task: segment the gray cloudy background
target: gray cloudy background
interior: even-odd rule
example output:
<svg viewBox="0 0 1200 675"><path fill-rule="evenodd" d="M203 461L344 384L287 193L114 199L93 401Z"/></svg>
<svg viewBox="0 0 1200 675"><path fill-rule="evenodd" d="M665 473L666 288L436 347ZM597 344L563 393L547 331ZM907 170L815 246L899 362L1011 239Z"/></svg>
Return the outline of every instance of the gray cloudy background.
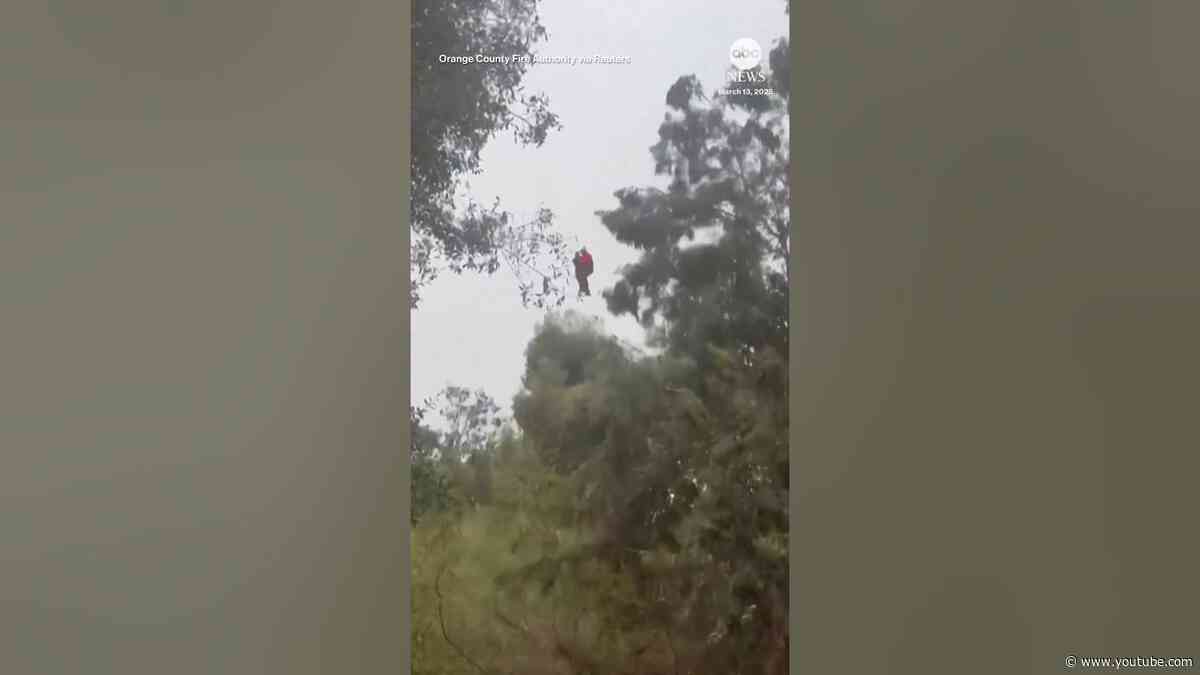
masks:
<svg viewBox="0 0 1200 675"><path fill-rule="evenodd" d="M684 2L647 2L614 4L600 0L552 0L540 6L541 19L550 36L536 51L547 58L596 55L631 58L630 64L534 64L525 79L527 91L547 93L564 126L540 148L520 148L506 135L499 136L483 151L482 173L469 181L473 197L486 203L500 196L503 207L525 217L542 206L554 211L556 226L572 246L586 245L596 258L591 297L577 303L572 293L566 306L601 318L610 331L633 345L643 346L643 331L630 319L617 320L607 314L601 292L615 281L618 268L637 259L636 250L618 243L601 224L594 211L615 207L614 190L628 186L666 183L654 174L649 151L664 115L666 90L680 75L697 74L708 92L720 85L729 62L728 49L736 38L752 37L766 50L789 32L784 0L751 0L736 3ZM524 349L544 311L522 308L511 277L500 271L495 277L445 274L423 291L421 307L411 315L411 389L414 404L450 384L483 389L507 410L520 385Z"/></svg>

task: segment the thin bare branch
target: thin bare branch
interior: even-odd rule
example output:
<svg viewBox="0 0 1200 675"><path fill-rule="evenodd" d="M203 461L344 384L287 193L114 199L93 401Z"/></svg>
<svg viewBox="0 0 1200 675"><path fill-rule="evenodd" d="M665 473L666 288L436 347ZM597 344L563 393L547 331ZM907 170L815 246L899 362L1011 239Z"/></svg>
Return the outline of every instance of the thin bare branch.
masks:
<svg viewBox="0 0 1200 675"><path fill-rule="evenodd" d="M440 581L447 568L442 566L435 578L434 591L438 599L437 608L437 612L443 638L460 656L465 661L481 673L487 675L488 671L483 667L472 659L462 648L450 639L445 622L443 610L443 596L440 590Z"/></svg>

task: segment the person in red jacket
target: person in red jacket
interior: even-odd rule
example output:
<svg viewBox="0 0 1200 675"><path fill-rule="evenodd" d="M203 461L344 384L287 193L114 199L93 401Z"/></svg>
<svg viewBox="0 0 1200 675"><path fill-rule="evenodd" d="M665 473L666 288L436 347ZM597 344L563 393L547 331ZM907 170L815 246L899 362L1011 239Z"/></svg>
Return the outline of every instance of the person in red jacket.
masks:
<svg viewBox="0 0 1200 675"><path fill-rule="evenodd" d="M594 265L592 257L585 247L582 247L575 255L573 259L575 274L579 287L579 296L585 295L590 296L590 290L588 286L588 277L593 273Z"/></svg>

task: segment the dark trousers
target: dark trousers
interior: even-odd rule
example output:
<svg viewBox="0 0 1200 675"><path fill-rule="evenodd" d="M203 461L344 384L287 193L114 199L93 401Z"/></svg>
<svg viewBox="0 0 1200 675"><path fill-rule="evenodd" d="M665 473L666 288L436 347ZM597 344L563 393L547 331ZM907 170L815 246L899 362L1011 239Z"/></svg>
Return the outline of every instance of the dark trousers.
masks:
<svg viewBox="0 0 1200 675"><path fill-rule="evenodd" d="M579 287L579 293L582 295L590 295L590 290L588 286L587 277L581 274L577 274L576 276Z"/></svg>

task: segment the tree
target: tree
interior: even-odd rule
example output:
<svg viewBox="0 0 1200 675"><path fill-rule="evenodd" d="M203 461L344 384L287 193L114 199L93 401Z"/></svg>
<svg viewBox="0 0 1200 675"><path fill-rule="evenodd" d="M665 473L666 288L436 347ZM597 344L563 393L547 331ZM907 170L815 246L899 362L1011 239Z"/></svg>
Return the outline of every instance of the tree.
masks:
<svg viewBox="0 0 1200 675"><path fill-rule="evenodd" d="M440 411L446 426L440 438L439 448L448 461L460 461L475 453L486 452L492 448L496 434L503 423L498 404L484 390L474 390L452 385L441 391L440 397L444 402Z"/></svg>
<svg viewBox="0 0 1200 675"><path fill-rule="evenodd" d="M449 507L449 488L447 475L443 464L438 461L437 446L439 442L438 434L426 425L424 420L429 408L429 402L419 406L410 406L410 479L411 501L410 518L413 525L428 513L442 511Z"/></svg>
<svg viewBox="0 0 1200 675"><path fill-rule="evenodd" d="M525 390L515 399L514 412L527 444L545 466L569 481L575 495L575 516L591 533L583 548L526 570L535 578L557 580L556 574L578 574L583 561L602 561L623 574L640 600L621 611L626 630L667 632L679 663L698 673L725 673L753 666L776 672L786 662L787 514L787 361L767 349L752 361L712 347L712 366L704 367L682 355L637 358L595 331L594 325L569 317L548 320L529 344ZM697 395L701 380L708 383L706 398Z"/></svg>
<svg viewBox="0 0 1200 675"><path fill-rule="evenodd" d="M505 437L505 421L496 402L485 392L451 385L418 406L410 406L410 477L412 501L412 522L416 522L426 514L446 511L459 503L479 503L488 501L491 494L491 476L494 450ZM437 412L443 421L437 428L425 421L430 412Z"/></svg>
<svg viewBox="0 0 1200 675"><path fill-rule="evenodd" d="M619 282L604 294L610 312L631 315L657 330L657 342L705 361L709 344L746 351L772 346L780 353L787 352L790 236L788 48L787 40L780 40L770 54L771 73L759 66L750 72L766 77L776 96L745 95L747 90L764 86L758 82L730 82L728 87L743 94L705 96L700 82L693 76L681 77L667 92L668 113L659 130L659 141L651 149L657 174L674 177L668 190L631 187L616 191L618 208L598 212L603 224L619 240L644 252L638 262L623 268ZM698 235L710 235L709 242L694 243Z"/></svg>
<svg viewBox="0 0 1200 675"><path fill-rule="evenodd" d="M526 94L521 83L530 65L522 60L487 64L446 62L445 56L528 55L547 34L538 18L536 0L418 0L414 7L411 31L413 46L411 182L411 308L419 306L420 288L437 277L439 259L454 272L473 271L493 274L505 263L516 276L524 302L542 306L565 300L566 245L552 229L550 212L542 210L524 222L494 204L487 208L470 199L462 205L463 178L480 171L480 153L490 140L503 131L512 131L517 142L537 147L561 124L542 94Z"/></svg>
<svg viewBox="0 0 1200 675"><path fill-rule="evenodd" d="M561 318L543 323L527 350L525 388L513 404L516 419L542 460L574 485L576 515L594 533L582 555L560 556L557 563L534 566L541 571L578 569L583 560L601 561L625 575L640 600L623 618L629 630L656 630L670 636L673 667L697 673L787 672L788 413L787 352L790 221L787 141L788 89L780 84L776 97L731 96L707 98L695 77L684 77L668 90L669 113L652 152L658 171L676 177L669 190L627 189L617 192L619 207L600 216L617 238L644 251L640 260L622 271L622 280L605 295L611 312L634 314L652 331L664 354L654 358L635 357L579 319ZM781 39L770 56L773 64L786 63L787 43ZM699 230L715 231L711 243L687 245ZM774 82L779 73L763 73Z"/></svg>

